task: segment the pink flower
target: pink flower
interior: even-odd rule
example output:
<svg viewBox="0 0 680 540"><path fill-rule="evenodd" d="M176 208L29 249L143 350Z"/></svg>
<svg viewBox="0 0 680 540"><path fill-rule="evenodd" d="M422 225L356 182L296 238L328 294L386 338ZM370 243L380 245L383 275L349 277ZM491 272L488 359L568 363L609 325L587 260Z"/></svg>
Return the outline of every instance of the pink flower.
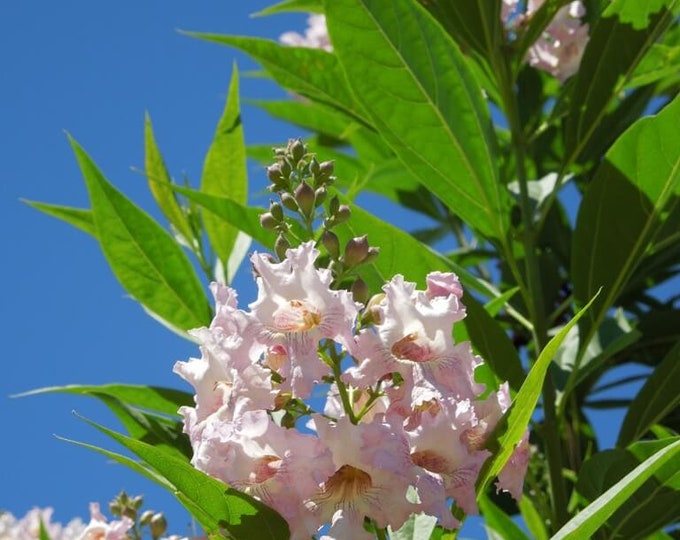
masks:
<svg viewBox="0 0 680 540"><path fill-rule="evenodd" d="M90 503L91 520L81 535L79 540L128 540L127 531L134 526L133 520L125 516L118 520L108 523L106 518L100 511L100 507L98 503Z"/></svg>
<svg viewBox="0 0 680 540"><path fill-rule="evenodd" d="M309 396L314 384L330 373L330 369L318 356L317 349L320 339L330 339L347 347L353 340L353 328L358 309L347 290L336 291L329 289L332 278L329 270L315 268L314 263L319 254L311 241L296 248L288 250L284 262L273 263L266 255L255 253L251 260L257 277L258 299L250 305L254 317L259 325L258 340L270 347L277 347L288 356L278 372L286 381L283 389L289 387L295 397L305 398Z"/></svg>
<svg viewBox="0 0 680 540"><path fill-rule="evenodd" d="M321 14L311 14L308 19L308 27L303 36L295 32L287 32L280 36L279 41L284 45L323 49L327 51L332 51L332 47L328 33L325 16Z"/></svg>
<svg viewBox="0 0 680 540"><path fill-rule="evenodd" d="M562 82L573 75L578 70L582 56L589 38L587 24L581 24L581 19L585 13L585 9L581 1L573 1L559 10L541 36L528 51L527 58L531 66L546 71ZM528 0L528 13L533 13L543 4L545 0Z"/></svg>
<svg viewBox="0 0 680 540"><path fill-rule="evenodd" d="M0 512L0 538L4 540L39 540L41 523L51 540L73 540L80 537L85 527L82 521L78 518L74 519L64 526L59 523L52 522L53 508L39 508L35 507L28 511L25 516L18 520L11 513Z"/></svg>

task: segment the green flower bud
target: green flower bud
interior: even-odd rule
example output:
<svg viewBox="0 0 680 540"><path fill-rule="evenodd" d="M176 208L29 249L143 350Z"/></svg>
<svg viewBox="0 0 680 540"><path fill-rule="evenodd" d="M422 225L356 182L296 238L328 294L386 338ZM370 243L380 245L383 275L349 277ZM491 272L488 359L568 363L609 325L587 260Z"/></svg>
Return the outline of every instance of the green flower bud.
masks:
<svg viewBox="0 0 680 540"><path fill-rule="evenodd" d="M349 219L351 215L351 209L346 205L340 205L340 206L334 216L336 224L340 224L343 223Z"/></svg>
<svg viewBox="0 0 680 540"><path fill-rule="evenodd" d="M380 248L378 247L370 247L366 256L362 262L362 264L369 264L376 260L379 254Z"/></svg>
<svg viewBox="0 0 680 540"><path fill-rule="evenodd" d="M300 210L305 217L309 217L313 214L315 206L315 191L304 181L302 181L295 190L294 194Z"/></svg>
<svg viewBox="0 0 680 540"><path fill-rule="evenodd" d="M339 240L337 235L326 229L324 229L321 239L322 243L328 252L331 258L335 260L339 258L340 250Z"/></svg>
<svg viewBox="0 0 680 540"><path fill-rule="evenodd" d="M267 212L260 215L260 223L263 228L267 230L276 230L280 222L277 220L275 218L271 213Z"/></svg>
<svg viewBox="0 0 680 540"><path fill-rule="evenodd" d="M280 204L272 201L270 205L269 211L276 221L280 222L284 220L284 215L283 210Z"/></svg>
<svg viewBox="0 0 680 540"><path fill-rule="evenodd" d="M350 291L352 293L354 301L364 304L368 300L369 290L367 285L361 278L357 278L352 285Z"/></svg>
<svg viewBox="0 0 680 540"><path fill-rule="evenodd" d="M291 142L293 143L289 145L290 156L292 156L294 163L298 163L303 157L307 153L307 149L305 145L299 138Z"/></svg>
<svg viewBox="0 0 680 540"><path fill-rule="evenodd" d="M333 174L334 170L334 163L333 159L328 161L325 161L321 163L319 167L320 171L320 175L324 178L328 178Z"/></svg>
<svg viewBox="0 0 680 540"><path fill-rule="evenodd" d="M158 513L153 515L150 522L150 529L152 537L155 539L159 538L164 535L167 530L167 521L165 517L162 513Z"/></svg>
<svg viewBox="0 0 680 540"><path fill-rule="evenodd" d="M327 196L327 191L326 187L322 185L322 186L315 190L315 207L317 207L321 205L325 200Z"/></svg>
<svg viewBox="0 0 680 540"><path fill-rule="evenodd" d="M148 511L143 512L139 520L139 524L143 526L149 525L154 514L155 513L151 510L146 510Z"/></svg>
<svg viewBox="0 0 680 540"><path fill-rule="evenodd" d="M343 261L346 267L351 268L363 262L368 255L369 247L366 234L362 236L354 238L347 243Z"/></svg>
<svg viewBox="0 0 680 540"><path fill-rule="evenodd" d="M286 256L286 252L291 246L287 239L283 234L279 234L275 243L274 249L276 254L280 260L284 260Z"/></svg>
<svg viewBox="0 0 680 540"><path fill-rule="evenodd" d="M317 159L316 160L316 156L312 156L312 157L309 164L309 168L310 172L315 178L319 176L320 172L320 165Z"/></svg>
<svg viewBox="0 0 680 540"><path fill-rule="evenodd" d="M289 210L297 212L299 208L297 203L294 197L289 193L285 192L280 194L282 204Z"/></svg>

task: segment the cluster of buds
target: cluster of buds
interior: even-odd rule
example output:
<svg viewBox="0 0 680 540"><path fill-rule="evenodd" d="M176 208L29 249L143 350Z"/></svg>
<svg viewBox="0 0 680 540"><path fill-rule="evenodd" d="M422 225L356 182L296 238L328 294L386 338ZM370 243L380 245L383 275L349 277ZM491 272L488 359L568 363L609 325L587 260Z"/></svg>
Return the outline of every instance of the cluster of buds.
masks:
<svg viewBox="0 0 680 540"><path fill-rule="evenodd" d="M332 229L346 222L351 216L349 205L341 204L337 195L328 196L331 187L336 180L333 161L318 162L315 154L309 152L307 146L299 139L290 139L286 147L273 149L277 162L266 169L270 183L269 190L280 197L278 201L270 201L269 210L259 217L263 228L277 232L274 250L279 260L284 260L287 250L305 240L312 240L326 249L324 264L332 273L334 285L351 290L357 301L364 303L368 297L368 289L357 273L358 266L373 262L378 254L378 248L369 246L366 235L350 239L342 250L340 238Z"/></svg>
<svg viewBox="0 0 680 540"><path fill-rule="evenodd" d="M141 537L143 529L147 529L150 536L153 540L157 540L165 535L167 528L167 521L163 513L147 510L139 514L144 502L141 495L130 497L123 491L109 503L109 510L114 517L122 518L126 518L132 521L133 525L133 529L137 532L137 536Z"/></svg>

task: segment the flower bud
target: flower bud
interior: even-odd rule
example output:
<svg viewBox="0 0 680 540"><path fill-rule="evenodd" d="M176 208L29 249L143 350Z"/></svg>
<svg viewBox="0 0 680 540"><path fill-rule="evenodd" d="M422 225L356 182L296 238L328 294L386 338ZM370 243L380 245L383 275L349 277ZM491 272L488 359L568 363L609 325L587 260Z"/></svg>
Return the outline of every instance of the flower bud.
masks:
<svg viewBox="0 0 680 540"><path fill-rule="evenodd" d="M143 512L139 520L139 524L143 526L148 525L149 525L154 514L155 513L151 510L146 510L148 511Z"/></svg>
<svg viewBox="0 0 680 540"><path fill-rule="evenodd" d="M319 167L320 171L320 175L324 178L328 178L333 174L334 170L334 163L333 159L328 161L325 161L321 163Z"/></svg>
<svg viewBox="0 0 680 540"><path fill-rule="evenodd" d="M134 521L136 521L137 517L137 510L130 506L125 506L122 510L121 516L127 517Z"/></svg>
<svg viewBox="0 0 680 540"><path fill-rule="evenodd" d="M280 168L283 179L287 179L289 178L292 171L292 167L288 159L283 159L280 164Z"/></svg>
<svg viewBox="0 0 680 540"><path fill-rule="evenodd" d="M115 500L109 503L109 510L112 515L116 517L120 517L122 511L122 507L118 501L116 500Z"/></svg>
<svg viewBox="0 0 680 540"><path fill-rule="evenodd" d="M362 264L369 264L375 261L377 258L379 254L380 248L378 247L369 247L368 252L366 256L362 262Z"/></svg>
<svg viewBox="0 0 680 540"><path fill-rule="evenodd" d="M340 205L335 215L334 214L336 224L340 224L343 223L349 219L351 215L351 209L346 205Z"/></svg>
<svg viewBox="0 0 680 540"><path fill-rule="evenodd" d="M280 204L272 201L270 205L269 211L276 221L279 222L283 221L284 217L283 210Z"/></svg>
<svg viewBox="0 0 680 540"><path fill-rule="evenodd" d="M267 230L276 230L279 224L279 220L278 222L271 213L267 212L260 215L260 223L263 228Z"/></svg>
<svg viewBox="0 0 680 540"><path fill-rule="evenodd" d="M279 234L275 243L274 249L276 254L280 260L284 260L286 256L286 252L291 246L287 239L283 234Z"/></svg>
<svg viewBox="0 0 680 540"><path fill-rule="evenodd" d="M131 506L137 510L143 505L143 496L139 495L132 497L130 501Z"/></svg>
<svg viewBox="0 0 680 540"><path fill-rule="evenodd" d="M150 522L150 529L152 537L155 539L159 538L164 535L167 529L167 521L165 517L162 513L158 513L153 515Z"/></svg>
<svg viewBox="0 0 680 540"><path fill-rule="evenodd" d="M332 216L336 214L338 212L340 204L337 196L333 196L330 201L329 206L329 214Z"/></svg>
<svg viewBox="0 0 680 540"><path fill-rule="evenodd" d="M369 247L366 234L362 236L354 238L349 241L346 246L343 260L346 267L351 268L363 262L368 255Z"/></svg>
<svg viewBox="0 0 680 540"><path fill-rule="evenodd" d="M285 192L281 194L281 201L284 206L289 210L297 212L298 210L298 205L294 197L289 193Z"/></svg>
<svg viewBox="0 0 680 540"><path fill-rule="evenodd" d="M321 205L325 200L327 195L327 191L326 187L322 185L322 186L315 190L315 207L317 207Z"/></svg>
<svg viewBox="0 0 680 540"><path fill-rule="evenodd" d="M368 299L369 290L367 285L361 278L357 278L352 285L350 291L352 293L354 301L364 304Z"/></svg>
<svg viewBox="0 0 680 540"><path fill-rule="evenodd" d="M266 168L267 178L272 182L276 184L280 183L284 179L282 173L280 164L276 163Z"/></svg>
<svg viewBox="0 0 680 540"><path fill-rule="evenodd" d="M313 213L315 206L315 191L304 181L302 181L295 190L294 195L302 214L306 217L310 217Z"/></svg>
<svg viewBox="0 0 680 540"><path fill-rule="evenodd" d="M321 239L322 243L328 252L331 258L331 259L337 260L340 254L340 248L338 236L326 229L324 229Z"/></svg>
<svg viewBox="0 0 680 540"><path fill-rule="evenodd" d="M315 178L319 176L320 170L320 165L317 159L316 160L316 156L312 156L312 157L309 164L309 169L311 173Z"/></svg>
<svg viewBox="0 0 680 540"><path fill-rule="evenodd" d="M382 323L382 312L380 305L386 296L385 293L380 293L371 297L367 304L362 317L362 323L378 324Z"/></svg>
<svg viewBox="0 0 680 540"><path fill-rule="evenodd" d="M289 144L289 150L294 162L296 163L300 161L306 153L307 149L302 140L298 138L291 143L293 144Z"/></svg>

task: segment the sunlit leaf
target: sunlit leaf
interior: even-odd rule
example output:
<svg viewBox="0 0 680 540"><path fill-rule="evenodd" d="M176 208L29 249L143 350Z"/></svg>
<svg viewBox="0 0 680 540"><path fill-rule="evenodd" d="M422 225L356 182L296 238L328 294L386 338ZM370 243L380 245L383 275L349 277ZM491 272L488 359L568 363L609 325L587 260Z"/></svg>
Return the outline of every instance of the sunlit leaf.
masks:
<svg viewBox="0 0 680 540"><path fill-rule="evenodd" d="M48 215L55 217L72 225L96 238L97 234L96 228L91 210L51 204L27 200L24 199L23 202L36 209Z"/></svg>
<svg viewBox="0 0 680 540"><path fill-rule="evenodd" d="M323 13L323 0L284 0L276 4L266 8L252 15L255 16L264 16L288 12L304 12Z"/></svg>
<svg viewBox="0 0 680 540"><path fill-rule="evenodd" d="M504 540L528 540L527 536L511 518L490 500L488 496L483 495L478 498L479 507L484 519L484 526L495 533L495 537Z"/></svg>

